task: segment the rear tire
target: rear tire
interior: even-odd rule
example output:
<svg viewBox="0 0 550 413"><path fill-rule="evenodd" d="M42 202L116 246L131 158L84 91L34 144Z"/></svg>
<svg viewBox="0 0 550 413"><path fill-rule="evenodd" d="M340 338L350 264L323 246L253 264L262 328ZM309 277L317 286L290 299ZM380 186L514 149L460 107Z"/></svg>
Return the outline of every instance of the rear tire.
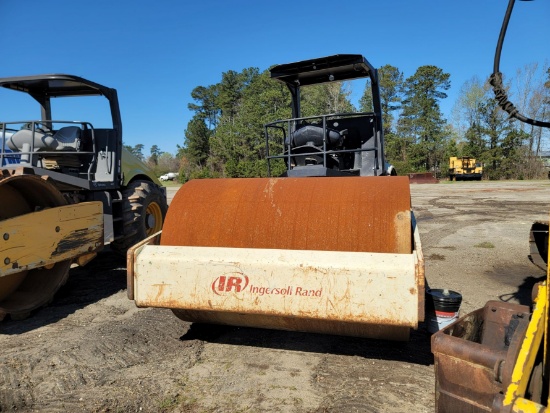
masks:
<svg viewBox="0 0 550 413"><path fill-rule="evenodd" d="M167 203L164 195L160 188L152 182L138 180L130 183L127 188L123 190L123 237L111 243L111 247L116 251L125 254L127 249L149 236L161 230L167 210Z"/></svg>

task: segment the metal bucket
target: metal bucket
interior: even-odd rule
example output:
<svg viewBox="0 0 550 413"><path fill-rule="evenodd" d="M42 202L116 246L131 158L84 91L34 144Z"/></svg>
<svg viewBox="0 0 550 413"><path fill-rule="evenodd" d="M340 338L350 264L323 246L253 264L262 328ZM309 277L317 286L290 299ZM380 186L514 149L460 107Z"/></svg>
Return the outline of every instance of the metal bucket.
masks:
<svg viewBox="0 0 550 413"><path fill-rule="evenodd" d="M430 333L434 333L449 325L458 319L462 296L460 293L446 289L429 289L426 291L427 295L427 314L428 330Z"/></svg>

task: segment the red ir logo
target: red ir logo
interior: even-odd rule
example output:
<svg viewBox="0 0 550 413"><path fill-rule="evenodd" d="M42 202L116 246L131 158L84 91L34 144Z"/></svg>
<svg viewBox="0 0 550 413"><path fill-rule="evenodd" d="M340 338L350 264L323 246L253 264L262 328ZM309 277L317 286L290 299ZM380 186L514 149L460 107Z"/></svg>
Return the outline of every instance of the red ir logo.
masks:
<svg viewBox="0 0 550 413"><path fill-rule="evenodd" d="M223 293L234 291L235 292L241 292L248 286L249 280L247 276L241 273L232 273L228 274L225 274L218 277L213 281L212 285L212 289L215 294L220 295Z"/></svg>

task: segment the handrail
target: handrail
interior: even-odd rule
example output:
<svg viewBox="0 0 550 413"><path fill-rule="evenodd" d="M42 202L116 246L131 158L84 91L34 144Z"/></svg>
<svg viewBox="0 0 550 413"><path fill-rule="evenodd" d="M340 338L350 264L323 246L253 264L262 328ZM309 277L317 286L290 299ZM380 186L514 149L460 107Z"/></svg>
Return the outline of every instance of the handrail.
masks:
<svg viewBox="0 0 550 413"><path fill-rule="evenodd" d="M343 149L327 150L327 121L337 119L346 119L363 117L372 119L376 122L376 116L374 112L355 112L351 113L337 113L279 120L268 123L264 125L266 142L266 158L268 165L268 174L271 175L271 169L270 160L287 158L286 167L288 171L292 169L291 164L292 157L299 156L323 156L323 165L327 166L327 155L333 155L349 153L358 153L374 151L375 153L376 163L375 167L379 167L378 162L378 156L380 149L377 144L377 139L375 139L374 146L367 148L360 147L352 149ZM309 152L294 152L290 138L287 144L287 130L289 139L296 128L296 124L312 119L321 120L323 131L323 146L321 151ZM278 136L276 140L272 138L273 134L268 133L270 129L276 129L282 131L282 153L275 155L270 155L270 143L280 140ZM286 122L286 130L284 125Z"/></svg>
<svg viewBox="0 0 550 413"><path fill-rule="evenodd" d="M21 160L20 163L33 165L36 156L69 155L93 155L87 170L88 181L91 181L93 168L97 161L97 151L95 133L93 125L89 122L82 121L52 120L27 120L23 121L0 122L2 143L0 146L0 166L5 159L17 157ZM35 150L35 143L36 135L40 125L76 125L80 126L82 131L90 130L90 136L92 147L92 151L74 150ZM7 125L28 125L32 135L29 150L23 150L19 148L15 150L10 149L9 154L6 150L7 148L6 135ZM24 130L23 127L13 129L14 134L20 130ZM49 128L48 133L53 131ZM51 133L52 137L55 134Z"/></svg>

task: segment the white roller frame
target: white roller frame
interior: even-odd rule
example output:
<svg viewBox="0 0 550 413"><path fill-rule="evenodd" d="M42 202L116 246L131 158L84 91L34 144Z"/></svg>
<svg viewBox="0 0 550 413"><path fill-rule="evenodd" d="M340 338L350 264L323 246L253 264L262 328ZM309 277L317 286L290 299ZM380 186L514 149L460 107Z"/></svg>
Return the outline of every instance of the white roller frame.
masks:
<svg viewBox="0 0 550 413"><path fill-rule="evenodd" d="M129 250L128 294L138 307L155 307L210 312L223 312L240 314L338 321L373 325L417 328L424 315L424 265L418 232L414 227L414 251L410 254L262 249L249 249L210 247L157 246L160 232Z"/></svg>

